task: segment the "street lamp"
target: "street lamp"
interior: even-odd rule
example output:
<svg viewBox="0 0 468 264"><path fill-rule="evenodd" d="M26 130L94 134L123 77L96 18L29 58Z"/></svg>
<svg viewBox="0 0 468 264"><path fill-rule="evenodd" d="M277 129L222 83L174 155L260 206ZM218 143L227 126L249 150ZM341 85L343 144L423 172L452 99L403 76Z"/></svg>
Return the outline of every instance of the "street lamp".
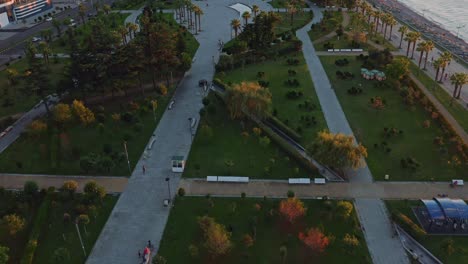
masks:
<svg viewBox="0 0 468 264"><path fill-rule="evenodd" d="M167 182L168 188L169 199L168 200L169 204L171 202L171 198L170 183L170 178L168 177L166 177L165 180Z"/></svg>

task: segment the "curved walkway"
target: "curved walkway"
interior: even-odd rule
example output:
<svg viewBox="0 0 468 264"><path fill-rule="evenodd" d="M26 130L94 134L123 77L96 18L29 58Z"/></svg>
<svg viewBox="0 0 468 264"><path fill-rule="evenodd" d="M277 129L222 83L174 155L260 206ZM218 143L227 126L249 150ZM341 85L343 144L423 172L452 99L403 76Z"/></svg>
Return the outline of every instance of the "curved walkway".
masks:
<svg viewBox="0 0 468 264"><path fill-rule="evenodd" d="M378 264L383 263L409 263L406 255L400 241L393 236L393 230L384 203L379 199L362 199L360 198L355 200L355 205L361 224L363 227L366 240L374 263ZM343 133L349 135L353 135L352 131L340 104L334 92L324 69L317 55L307 32L310 28L311 24L319 22L322 16L318 8L312 6L315 15L313 21L301 29L297 31L296 35L303 43L302 47L305 59L315 87L329 130L334 133ZM372 183L373 179L369 168L366 166L354 172L350 179L351 183L366 184ZM392 252L392 254L387 253Z"/></svg>
<svg viewBox="0 0 468 264"><path fill-rule="evenodd" d="M314 44L320 43L328 40L332 38L337 35L335 31L332 31L326 35L319 38L313 41ZM343 20L341 24L343 28L345 28L349 25L350 21L350 17L347 11L342 11Z"/></svg>

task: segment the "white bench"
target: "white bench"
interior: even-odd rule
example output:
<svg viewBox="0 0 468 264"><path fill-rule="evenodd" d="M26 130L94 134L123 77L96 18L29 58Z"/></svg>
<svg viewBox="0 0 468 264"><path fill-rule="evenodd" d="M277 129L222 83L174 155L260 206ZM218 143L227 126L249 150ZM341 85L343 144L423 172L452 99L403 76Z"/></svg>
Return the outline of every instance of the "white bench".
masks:
<svg viewBox="0 0 468 264"><path fill-rule="evenodd" d="M172 100L169 105L168 109L171 110L172 109L175 102L176 101Z"/></svg>
<svg viewBox="0 0 468 264"><path fill-rule="evenodd" d="M344 52L351 52L351 49L342 49L339 51Z"/></svg>
<svg viewBox="0 0 468 264"><path fill-rule="evenodd" d="M218 182L224 182L241 183L248 183L249 181L249 177L230 176L218 176Z"/></svg>
<svg viewBox="0 0 468 264"><path fill-rule="evenodd" d="M335 50L331 49L326 50L329 52L333 52Z"/></svg>
<svg viewBox="0 0 468 264"><path fill-rule="evenodd" d="M207 176L207 182L217 182L218 181L218 177L216 176Z"/></svg>
<svg viewBox="0 0 468 264"><path fill-rule="evenodd" d="M288 181L289 184L310 184L311 182L309 178L289 178Z"/></svg>
<svg viewBox="0 0 468 264"><path fill-rule="evenodd" d="M314 178L314 184L320 184L318 185L326 184L326 179L324 178Z"/></svg>
<svg viewBox="0 0 468 264"><path fill-rule="evenodd" d="M151 150L156 140L156 138L152 138L154 139L151 139L150 143L148 145L147 149L150 150Z"/></svg>
<svg viewBox="0 0 468 264"><path fill-rule="evenodd" d="M340 49L334 49L334 52L340 52Z"/></svg>
<svg viewBox="0 0 468 264"><path fill-rule="evenodd" d="M353 52L361 52L364 50L362 49L352 49Z"/></svg>
<svg viewBox="0 0 468 264"><path fill-rule="evenodd" d="M464 184L464 180L458 179L453 179L452 182L453 185L458 186L463 186Z"/></svg>

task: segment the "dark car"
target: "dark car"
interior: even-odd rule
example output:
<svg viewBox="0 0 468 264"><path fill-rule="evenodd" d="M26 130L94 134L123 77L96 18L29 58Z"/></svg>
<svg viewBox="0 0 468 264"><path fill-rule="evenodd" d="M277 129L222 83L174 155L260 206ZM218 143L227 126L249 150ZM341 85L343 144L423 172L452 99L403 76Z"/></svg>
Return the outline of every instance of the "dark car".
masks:
<svg viewBox="0 0 468 264"><path fill-rule="evenodd" d="M208 81L204 79L200 80L199 81L199 87L202 87L208 84Z"/></svg>

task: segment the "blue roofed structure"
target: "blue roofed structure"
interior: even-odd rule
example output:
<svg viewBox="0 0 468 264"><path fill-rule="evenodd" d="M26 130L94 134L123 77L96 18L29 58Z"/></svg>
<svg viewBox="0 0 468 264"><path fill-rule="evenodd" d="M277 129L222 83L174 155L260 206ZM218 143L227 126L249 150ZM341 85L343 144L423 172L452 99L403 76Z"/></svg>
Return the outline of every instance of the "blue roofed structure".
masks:
<svg viewBox="0 0 468 264"><path fill-rule="evenodd" d="M422 200L432 220L447 220L449 219L454 220L468 220L468 206L464 201L460 199L440 198L434 198L431 200Z"/></svg>
<svg viewBox="0 0 468 264"><path fill-rule="evenodd" d="M445 216L443 212L436 201L432 200L422 200L428 212L431 219L438 220L444 220L445 218Z"/></svg>

